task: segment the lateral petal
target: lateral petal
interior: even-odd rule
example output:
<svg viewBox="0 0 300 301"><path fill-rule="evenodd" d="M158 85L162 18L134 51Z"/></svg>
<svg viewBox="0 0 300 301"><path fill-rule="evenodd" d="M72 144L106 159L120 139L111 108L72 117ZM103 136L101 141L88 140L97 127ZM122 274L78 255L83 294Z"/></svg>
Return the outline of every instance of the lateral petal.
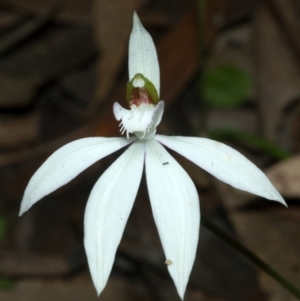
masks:
<svg viewBox="0 0 300 301"><path fill-rule="evenodd" d="M149 80L150 80L155 87L159 96L160 92L160 73L158 60L157 56L156 49L151 36L145 29L141 23L137 14L134 11L133 20L133 28L130 36L129 45L129 81L132 80L135 75L139 73L141 74Z"/></svg>
<svg viewBox="0 0 300 301"><path fill-rule="evenodd" d="M146 175L149 194L154 217L165 254L169 272L174 281L175 285L180 296L183 299L186 287L195 258L199 235L200 219L199 198L195 187L192 181L188 175L169 153L165 150L163 146L154 140L147 141L146 156Z"/></svg>
<svg viewBox="0 0 300 301"><path fill-rule="evenodd" d="M91 275L98 294L100 294L105 286L114 262L116 250L120 241L140 184L143 169L145 149L145 143L138 141L132 145L107 169L96 183L91 192L86 208L84 220L85 235L84 239L84 243Z"/></svg>
<svg viewBox="0 0 300 301"><path fill-rule="evenodd" d="M220 180L236 188L258 195L267 199L277 201L287 206L283 198L272 184L264 173L255 165L239 152L228 146L222 143L205 138L187 137L178 137L180 136L169 137L161 135L156 135L154 138L169 148L177 152L216 177Z"/></svg>
<svg viewBox="0 0 300 301"><path fill-rule="evenodd" d="M22 201L19 215L22 215L26 211L34 204L42 198L69 182L85 169L97 161L106 156L133 142L135 138L128 139L122 138L112 138L92 137L90 138L84 138L68 143L53 153L42 165L35 173L30 180L26 188Z"/></svg>

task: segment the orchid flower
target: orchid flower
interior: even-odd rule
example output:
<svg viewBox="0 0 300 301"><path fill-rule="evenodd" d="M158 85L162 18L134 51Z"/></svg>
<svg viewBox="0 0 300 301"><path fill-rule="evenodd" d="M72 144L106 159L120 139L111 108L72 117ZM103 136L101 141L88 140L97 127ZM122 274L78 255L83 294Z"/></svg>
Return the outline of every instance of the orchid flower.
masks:
<svg viewBox="0 0 300 301"><path fill-rule="evenodd" d="M100 136L80 139L67 144L52 154L31 178L25 191L20 210L20 215L45 196L67 183L92 164L104 157L126 146L130 145L125 151L101 176L91 191L87 204L84 219L84 243L91 275L98 294L104 289L111 271L117 249L139 188L144 167L152 210L165 255L167 267L182 300L195 258L199 235L200 219L199 198L194 184L186 172L167 151L164 146L182 155L220 180L234 187L286 205L284 200L262 171L237 151L221 143L204 138L157 135L155 130L162 118L165 102L159 101L160 85L160 75L157 54L152 38L142 25L136 13L134 13L132 30L129 43L129 82L127 86L127 99L130 109L124 109L118 103L114 103L113 110L116 119L120 121L121 133L126 133L126 137L105 138Z"/></svg>

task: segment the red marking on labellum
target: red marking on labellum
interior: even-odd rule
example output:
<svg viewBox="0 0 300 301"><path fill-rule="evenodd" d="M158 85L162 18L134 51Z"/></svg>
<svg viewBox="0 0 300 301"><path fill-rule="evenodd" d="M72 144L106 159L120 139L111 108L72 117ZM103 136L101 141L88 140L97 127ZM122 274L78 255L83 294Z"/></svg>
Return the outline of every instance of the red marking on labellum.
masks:
<svg viewBox="0 0 300 301"><path fill-rule="evenodd" d="M154 102L151 97L146 88L142 87L144 88L132 88L129 100L129 105L136 105L137 107L141 104L154 104Z"/></svg>

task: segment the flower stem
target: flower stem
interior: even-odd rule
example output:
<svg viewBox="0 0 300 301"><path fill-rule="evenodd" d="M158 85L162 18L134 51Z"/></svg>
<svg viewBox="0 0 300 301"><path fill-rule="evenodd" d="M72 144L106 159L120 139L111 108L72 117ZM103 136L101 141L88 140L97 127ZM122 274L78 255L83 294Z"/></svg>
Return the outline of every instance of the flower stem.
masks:
<svg viewBox="0 0 300 301"><path fill-rule="evenodd" d="M300 301L300 291L292 284L265 262L244 246L232 237L225 232L215 224L209 220L202 216L201 224L207 229L225 242L232 247L237 251L242 254L252 262L252 263L265 272L274 279L280 284L284 287Z"/></svg>

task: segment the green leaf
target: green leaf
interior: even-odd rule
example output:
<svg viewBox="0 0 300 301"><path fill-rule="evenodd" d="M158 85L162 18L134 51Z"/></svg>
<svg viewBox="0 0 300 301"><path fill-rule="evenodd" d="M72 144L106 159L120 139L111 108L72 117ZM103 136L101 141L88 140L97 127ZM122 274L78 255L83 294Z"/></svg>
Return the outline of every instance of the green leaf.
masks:
<svg viewBox="0 0 300 301"><path fill-rule="evenodd" d="M4 277L0 277L0 289L7 290L12 288L13 284L13 282L9 279Z"/></svg>
<svg viewBox="0 0 300 301"><path fill-rule="evenodd" d="M220 108L237 107L244 103L249 95L251 88L251 80L249 75L243 70L235 66L231 65L223 65L217 67L214 69L207 71L203 74L202 83L202 91L204 100L207 105Z"/></svg>

